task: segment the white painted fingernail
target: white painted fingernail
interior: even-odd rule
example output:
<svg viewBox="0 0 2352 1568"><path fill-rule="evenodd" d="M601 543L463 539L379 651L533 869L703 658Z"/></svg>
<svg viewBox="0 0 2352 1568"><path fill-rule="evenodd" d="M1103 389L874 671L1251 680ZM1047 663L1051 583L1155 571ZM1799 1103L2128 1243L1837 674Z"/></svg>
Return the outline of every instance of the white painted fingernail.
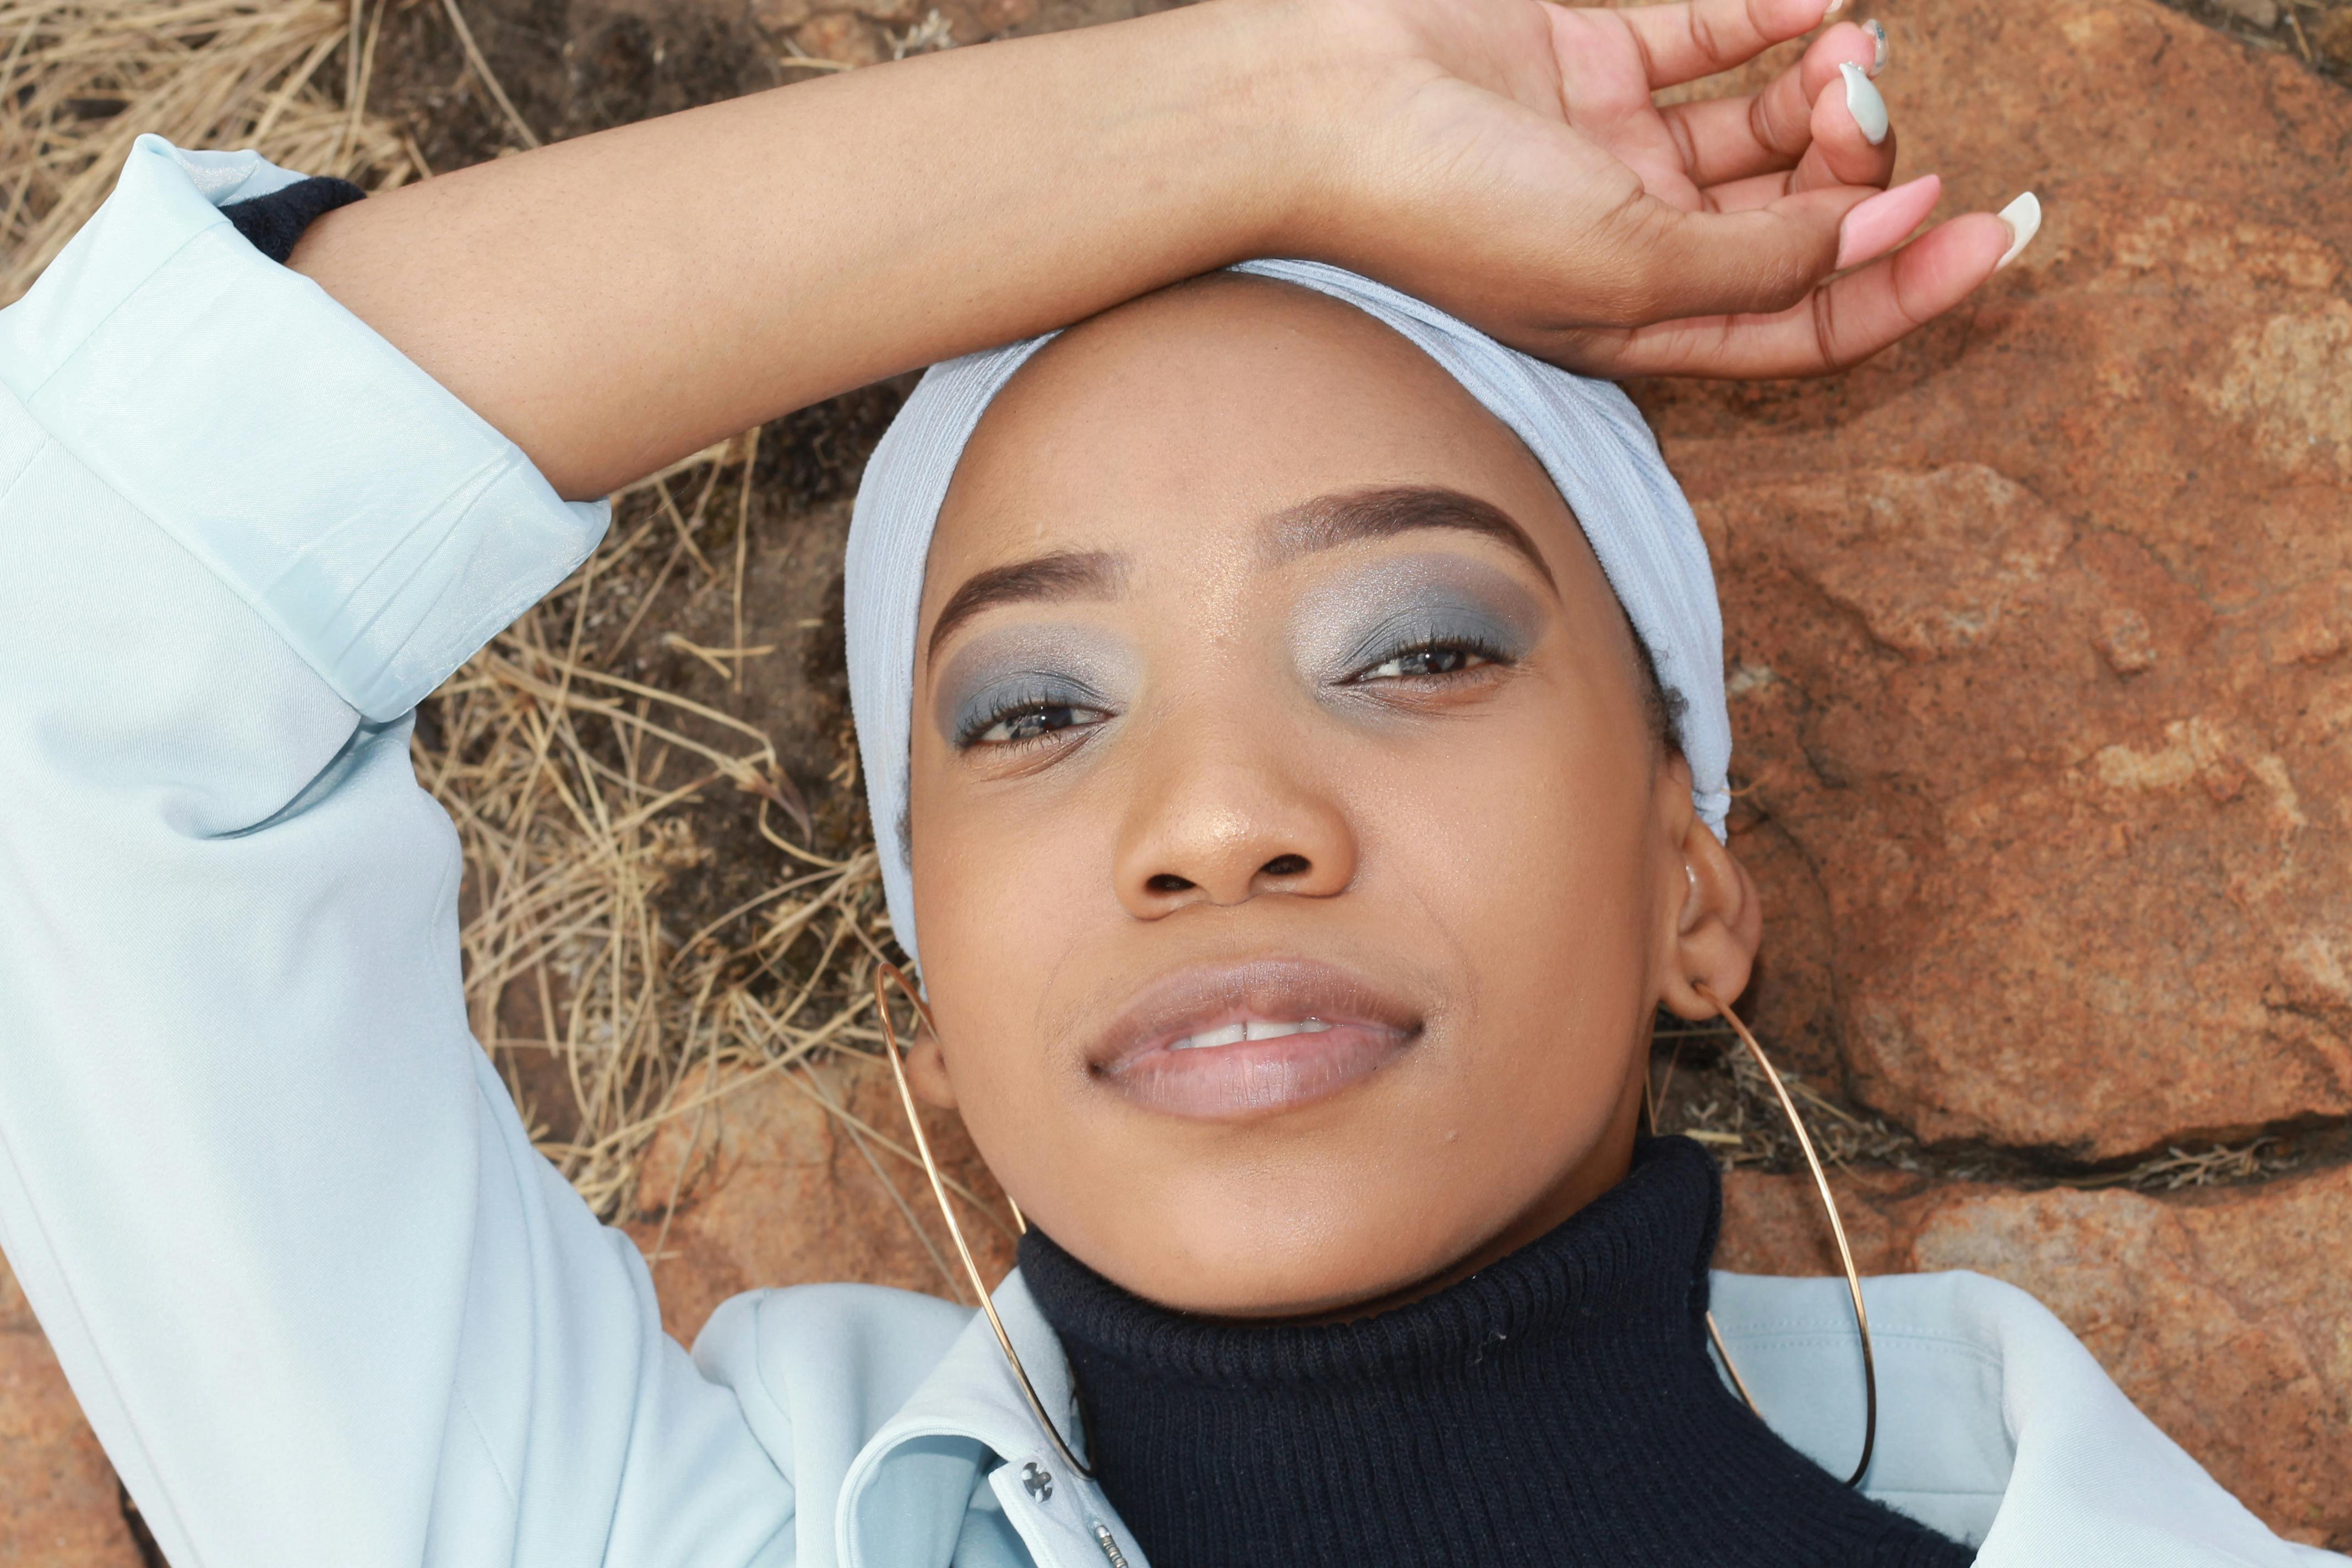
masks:
<svg viewBox="0 0 2352 1568"><path fill-rule="evenodd" d="M1844 80L1846 103L1851 114L1869 143L1874 146L1883 143L1889 131L1890 120L1885 100L1862 68L1850 62L1841 62L1840 69Z"/></svg>
<svg viewBox="0 0 2352 1568"><path fill-rule="evenodd" d="M2021 253L2036 236L2042 221L2041 205L2034 193L2027 192L2017 197L1997 215L2008 227L2011 236L2011 243L1995 267L1996 271L2005 268Z"/></svg>
<svg viewBox="0 0 2352 1568"><path fill-rule="evenodd" d="M1846 0L1830 0L1822 15L1822 19L1826 21L1842 11L1846 4Z"/></svg>
<svg viewBox="0 0 2352 1568"><path fill-rule="evenodd" d="M1883 22L1873 18L1861 25L1873 39L1874 48L1874 60L1867 68L1867 74L1874 79L1884 71L1890 59L1890 45L1887 32Z"/></svg>

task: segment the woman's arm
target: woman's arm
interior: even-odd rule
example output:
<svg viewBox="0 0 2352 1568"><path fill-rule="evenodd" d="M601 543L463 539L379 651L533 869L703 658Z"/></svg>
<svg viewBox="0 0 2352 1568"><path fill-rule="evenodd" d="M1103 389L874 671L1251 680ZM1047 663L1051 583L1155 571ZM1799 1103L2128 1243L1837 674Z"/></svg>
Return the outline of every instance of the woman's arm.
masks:
<svg viewBox="0 0 2352 1568"><path fill-rule="evenodd" d="M1811 298L1833 268L1886 250L1925 215L1907 207L1857 256L1839 257L1843 216L1887 181L1895 142L1868 143L1846 108L1838 62L1870 63L1874 43L1861 27L1840 25L1757 99L1654 111L1651 89L1728 68L1821 24L1826 0L1702 0L1622 11L1570 11L1526 0L1217 0L1133 22L927 56L670 116L479 165L328 215L307 236L292 262L519 444L567 497L593 497L741 428L887 374L1066 322L1164 283L1256 254L1335 260L1426 295L1517 344L1595 373L1801 374L1853 363L1948 307L1990 274L2009 237L1999 220L1978 214L1835 284L1834 311ZM1727 310L1776 315L1643 334L1622 331Z"/></svg>
<svg viewBox="0 0 2352 1568"><path fill-rule="evenodd" d="M537 1153L467 1022L457 945L460 859L451 823L412 776L408 708L593 547L606 509L562 502L511 445L304 279L262 258L213 207L270 177L251 155L185 155L142 138L108 203L24 300L0 314L0 1241L98 1433L172 1562L184 1568L568 1568L576 1563L727 1568L792 1562L794 1491L736 1403L663 1336L646 1266Z"/></svg>

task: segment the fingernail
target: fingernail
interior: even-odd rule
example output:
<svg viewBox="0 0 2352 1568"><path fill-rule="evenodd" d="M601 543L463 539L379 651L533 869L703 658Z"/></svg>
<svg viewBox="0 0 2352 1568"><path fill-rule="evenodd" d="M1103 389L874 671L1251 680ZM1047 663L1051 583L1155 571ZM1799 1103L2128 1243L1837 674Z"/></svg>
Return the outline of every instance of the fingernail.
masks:
<svg viewBox="0 0 2352 1568"><path fill-rule="evenodd" d="M1881 255L1898 244L1926 218L1940 195L1940 177L1930 174L1875 195L1848 211L1841 224L1839 251L1834 266L1838 271Z"/></svg>
<svg viewBox="0 0 2352 1568"><path fill-rule="evenodd" d="M1846 103L1851 114L1869 143L1874 146L1883 143L1889 131L1890 120L1885 100L1862 68L1849 62L1841 62L1840 69L1844 80Z"/></svg>
<svg viewBox="0 0 2352 1568"><path fill-rule="evenodd" d="M1872 19L1860 24L1873 39L1874 49L1874 58L1867 69L1868 76L1874 79L1884 71L1889 62L1890 47L1888 34L1882 21Z"/></svg>
<svg viewBox="0 0 2352 1568"><path fill-rule="evenodd" d="M2009 229L2011 237L2010 244L1996 266L1996 271L2005 268L2021 253L2036 236L2042 221L2041 206L2036 195L2030 191L2017 197L1997 215Z"/></svg>
<svg viewBox="0 0 2352 1568"><path fill-rule="evenodd" d="M1830 0L1822 15L1823 22L1834 16L1843 9L1847 0Z"/></svg>

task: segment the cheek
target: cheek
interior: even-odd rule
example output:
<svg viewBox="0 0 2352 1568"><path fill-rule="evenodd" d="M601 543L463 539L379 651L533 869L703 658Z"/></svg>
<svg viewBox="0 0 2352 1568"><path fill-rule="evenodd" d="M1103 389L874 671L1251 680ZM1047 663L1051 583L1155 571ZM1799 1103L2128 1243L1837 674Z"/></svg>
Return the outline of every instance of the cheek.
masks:
<svg viewBox="0 0 2352 1568"><path fill-rule="evenodd" d="M916 916L925 977L949 1005L989 1019L1034 1020L1040 981L1092 931L1120 915L1107 872L1111 826L1107 791L923 789L914 791Z"/></svg>
<svg viewBox="0 0 2352 1568"><path fill-rule="evenodd" d="M1121 919L1107 874L1108 826L1097 828L1089 801L1065 802L1048 812L1022 805L1023 793L931 787L919 776L913 792L914 867L922 975L940 1030L944 1057L963 1117L1001 1178L1017 1185L1017 1152L1048 1138L1051 1110L1072 1092L1042 1034L1043 1000L1108 923Z"/></svg>
<svg viewBox="0 0 2352 1568"><path fill-rule="evenodd" d="M1525 723L1487 729L1426 764L1385 771L1380 798L1365 802L1364 818L1383 825L1364 858L1378 879L1364 889L1383 906L1383 919L1417 925L1449 948L1448 963L1465 977L1459 997L1465 1011L1447 1032L1459 1052L1432 1092L1496 1157L1531 1169L1573 1157L1606 1119L1650 1008L1653 953L1657 924L1651 805L1652 766L1646 747L1591 741L1624 731L1540 709Z"/></svg>
<svg viewBox="0 0 2352 1568"><path fill-rule="evenodd" d="M1402 897L1423 905L1437 928L1454 934L1475 969L1478 992L1496 995L1521 993L1533 982L1559 999L1591 994L1603 979L1624 976L1628 955L1647 951L1652 923L1651 764L1646 747L1617 739L1624 730L1601 717L1580 718L1575 705L1548 700L1521 703L1510 721L1465 730L1457 742L1380 770L1381 790L1359 813L1369 826L1366 861L1384 868Z"/></svg>

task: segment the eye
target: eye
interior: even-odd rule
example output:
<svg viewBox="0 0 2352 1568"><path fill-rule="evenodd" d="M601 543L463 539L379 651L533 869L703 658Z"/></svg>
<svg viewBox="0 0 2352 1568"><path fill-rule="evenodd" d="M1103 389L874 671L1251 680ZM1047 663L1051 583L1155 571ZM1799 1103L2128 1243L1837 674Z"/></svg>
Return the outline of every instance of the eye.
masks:
<svg viewBox="0 0 2352 1568"><path fill-rule="evenodd" d="M962 750L980 745L1017 746L1044 739L1057 732L1098 723L1109 716L1105 710L1065 700L1033 700L1000 709L968 729L958 743Z"/></svg>
<svg viewBox="0 0 2352 1568"><path fill-rule="evenodd" d="M1498 657L1494 650L1464 639L1423 642L1391 654L1380 662L1361 669L1350 679L1352 683L1447 677L1496 662Z"/></svg>

